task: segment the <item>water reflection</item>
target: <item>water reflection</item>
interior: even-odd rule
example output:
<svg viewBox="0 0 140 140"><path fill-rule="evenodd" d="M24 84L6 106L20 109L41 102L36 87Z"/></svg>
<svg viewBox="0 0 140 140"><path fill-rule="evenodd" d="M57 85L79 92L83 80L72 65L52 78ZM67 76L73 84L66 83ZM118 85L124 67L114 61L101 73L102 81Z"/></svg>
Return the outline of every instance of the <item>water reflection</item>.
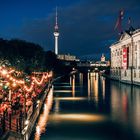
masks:
<svg viewBox="0 0 140 140"><path fill-rule="evenodd" d="M44 105L44 109L42 114L40 116L36 127L35 140L40 140L40 135L46 131L47 124L50 110L52 108L53 96L53 88L52 88L49 93Z"/></svg>
<svg viewBox="0 0 140 140"><path fill-rule="evenodd" d="M101 115L97 114L89 114L85 113L87 114L63 114L51 115L49 116L49 120L53 123L59 123L63 122L63 123L65 122L76 123L74 122L78 123L91 122L89 123L102 121L106 120L106 116Z"/></svg>
<svg viewBox="0 0 140 140"><path fill-rule="evenodd" d="M102 82L101 86L103 98L104 101L105 97L105 77L101 77L101 84Z"/></svg>
<svg viewBox="0 0 140 140"><path fill-rule="evenodd" d="M135 133L139 133L140 131L140 87L123 84L120 84L116 82L111 82L111 94L112 92L111 99L111 111L112 119L122 123L128 126L128 125L132 128Z"/></svg>
<svg viewBox="0 0 140 140"><path fill-rule="evenodd" d="M87 100L87 98L85 97L74 97L76 98L70 97L55 97L54 99L55 101L59 100L63 101L61 100L68 101L74 101Z"/></svg>
<svg viewBox="0 0 140 140"><path fill-rule="evenodd" d="M93 78L93 96L96 102L98 102L98 81L99 83L98 78L98 73L95 73L95 76Z"/></svg>
<svg viewBox="0 0 140 140"><path fill-rule="evenodd" d="M83 73L79 73L79 82L78 80L80 88L79 90L81 94L82 91L83 83Z"/></svg>
<svg viewBox="0 0 140 140"><path fill-rule="evenodd" d="M55 114L58 114L60 110L60 101L59 100L55 100L54 111Z"/></svg>
<svg viewBox="0 0 140 140"><path fill-rule="evenodd" d="M87 73L88 83L88 99L90 99L91 93L91 76L90 72Z"/></svg>
<svg viewBox="0 0 140 140"><path fill-rule="evenodd" d="M83 74L81 73L79 73L79 84L81 88L83 85Z"/></svg>
<svg viewBox="0 0 140 140"><path fill-rule="evenodd" d="M116 133L120 134L120 137L117 139L128 139L131 134L129 133L134 133L138 138L140 134L140 87L128 85L113 81L110 81L110 79L105 78L96 73L89 72L85 74L81 73L77 75L73 75L67 78L65 82L63 79L63 83L69 83L69 85L63 84L62 83L58 84L55 90L54 95L54 104L52 112L49 116L50 133L52 134L49 138L46 133L46 139L52 138L57 139L55 138L65 134L67 135L69 134L73 136L77 135L81 137L81 131L77 132L77 129L74 130L73 126L78 127L80 130L82 126L84 131L84 132L90 134L90 138L86 135L85 139L96 139L94 136L96 132L99 133L99 136L105 133L106 139L111 139L116 139ZM42 130L37 128L37 134L40 134L45 131L44 126ZM60 128L59 134L56 132L59 130L54 128ZM57 133L57 137L53 137L53 134L55 134ZM89 131L87 132L84 127L87 127ZM48 116L47 116L44 122L48 120ZM102 125L95 125L95 123L99 123ZM64 140L68 138L64 136ZM69 138L73 140L73 137ZM42 122L44 120L41 118ZM110 138L110 134L112 137ZM40 122L38 125L39 126Z"/></svg>
<svg viewBox="0 0 140 140"><path fill-rule="evenodd" d="M72 96L75 97L75 75L72 75Z"/></svg>

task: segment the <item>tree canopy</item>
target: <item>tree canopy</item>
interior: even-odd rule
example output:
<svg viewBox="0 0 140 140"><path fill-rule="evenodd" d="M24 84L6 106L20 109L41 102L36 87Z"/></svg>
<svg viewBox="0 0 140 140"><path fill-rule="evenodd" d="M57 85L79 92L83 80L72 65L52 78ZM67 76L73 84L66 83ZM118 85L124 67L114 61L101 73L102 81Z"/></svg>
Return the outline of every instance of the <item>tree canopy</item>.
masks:
<svg viewBox="0 0 140 140"><path fill-rule="evenodd" d="M47 66L49 66L49 70L52 65L53 67L51 60L52 60L54 64L54 60L56 57L55 58L55 54L51 53L54 55L53 60L49 58L49 54L51 58L50 51L48 53L44 51L42 47L40 45L29 42L22 40L16 39L8 40L0 39L0 60L4 62L7 61L9 62L9 64L17 68L18 69L28 71L41 71L46 70ZM49 61L49 63L46 62Z"/></svg>
<svg viewBox="0 0 140 140"><path fill-rule="evenodd" d="M54 52L50 51L44 51L44 50L40 45L22 40L16 39L9 40L5 40L1 38L0 41L0 65L9 65L14 67L19 70L21 70L29 74L34 71L45 71L52 70L56 72L54 73L62 73L68 70L62 62L61 60L57 59L57 57Z"/></svg>

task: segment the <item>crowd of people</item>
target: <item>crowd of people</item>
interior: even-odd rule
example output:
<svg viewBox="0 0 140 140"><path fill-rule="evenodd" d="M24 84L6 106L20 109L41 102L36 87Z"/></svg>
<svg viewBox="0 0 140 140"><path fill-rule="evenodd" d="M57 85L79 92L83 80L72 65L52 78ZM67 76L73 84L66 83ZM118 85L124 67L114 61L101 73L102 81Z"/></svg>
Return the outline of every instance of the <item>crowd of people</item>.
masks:
<svg viewBox="0 0 140 140"><path fill-rule="evenodd" d="M4 87L2 86L0 86L0 129L1 127L0 134L8 130L13 130L18 132L19 130L21 133L22 126L24 126L24 124L23 120L28 117L28 112L31 107L32 107L32 110L34 110L34 106L37 104L37 100L41 97L43 89L44 89L46 85L46 81L42 82L44 83L37 85L38 84L34 84L33 89L32 91L27 91L23 89L19 86L16 88L11 89L9 88L4 89ZM38 75L37 80L41 79L41 77L42 76Z"/></svg>

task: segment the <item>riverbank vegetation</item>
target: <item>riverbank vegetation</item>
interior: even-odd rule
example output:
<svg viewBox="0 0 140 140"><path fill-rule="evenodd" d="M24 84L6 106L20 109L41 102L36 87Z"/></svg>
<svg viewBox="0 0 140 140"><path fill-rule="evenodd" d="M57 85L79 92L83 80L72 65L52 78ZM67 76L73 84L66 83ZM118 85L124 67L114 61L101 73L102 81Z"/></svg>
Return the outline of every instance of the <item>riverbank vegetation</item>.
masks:
<svg viewBox="0 0 140 140"><path fill-rule="evenodd" d="M29 74L34 71L48 71L52 70L58 72L59 72L64 69L64 67L62 63L58 60L56 54L51 51L45 51L40 45L22 40L17 39L7 40L1 38L0 41L0 65L7 65L14 67L15 69L24 71L24 72Z"/></svg>

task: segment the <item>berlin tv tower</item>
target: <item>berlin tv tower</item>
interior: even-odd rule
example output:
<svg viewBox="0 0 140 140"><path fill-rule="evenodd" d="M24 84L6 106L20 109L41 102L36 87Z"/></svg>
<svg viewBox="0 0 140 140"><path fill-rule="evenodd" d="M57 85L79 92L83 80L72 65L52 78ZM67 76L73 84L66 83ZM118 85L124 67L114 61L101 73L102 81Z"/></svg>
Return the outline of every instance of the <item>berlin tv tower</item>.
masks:
<svg viewBox="0 0 140 140"><path fill-rule="evenodd" d="M55 28L54 32L55 42L55 54L58 55L58 41L59 33L58 28L58 24L57 17L58 19L57 15L58 17L57 12L57 6L56 9L56 17L55 21L56 19L55 24L54 30Z"/></svg>

